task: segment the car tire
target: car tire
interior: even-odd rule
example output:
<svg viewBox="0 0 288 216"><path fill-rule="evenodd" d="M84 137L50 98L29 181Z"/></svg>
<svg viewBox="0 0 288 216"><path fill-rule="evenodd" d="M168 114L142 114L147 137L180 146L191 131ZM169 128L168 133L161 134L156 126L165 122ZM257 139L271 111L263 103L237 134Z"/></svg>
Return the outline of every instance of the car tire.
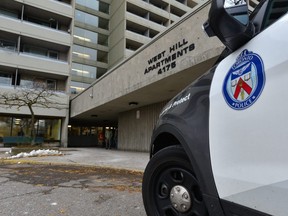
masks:
<svg viewBox="0 0 288 216"><path fill-rule="evenodd" d="M145 170L143 178L142 191L143 200L146 212L148 216L198 216L206 216L208 215L206 207L204 203L202 194L196 177L194 173L190 162L182 147L176 146L171 146L173 147L168 147L156 153L149 162Z"/></svg>

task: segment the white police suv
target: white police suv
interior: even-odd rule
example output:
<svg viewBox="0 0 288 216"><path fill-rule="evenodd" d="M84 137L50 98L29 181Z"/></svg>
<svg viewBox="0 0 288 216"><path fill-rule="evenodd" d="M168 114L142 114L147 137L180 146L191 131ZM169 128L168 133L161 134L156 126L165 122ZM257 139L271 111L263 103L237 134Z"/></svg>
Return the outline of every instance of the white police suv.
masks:
<svg viewBox="0 0 288 216"><path fill-rule="evenodd" d="M147 216L262 216L267 215L288 216L288 58L288 0L267 0L261 1L253 12L248 16L248 8L244 0L213 0L207 22L203 25L204 29L209 36L217 36L223 43L227 47L214 67L200 78L185 89L167 104L162 111L158 122L153 133L151 145L151 159L146 167L143 179L143 199ZM173 105L181 100L186 101L176 106Z"/></svg>

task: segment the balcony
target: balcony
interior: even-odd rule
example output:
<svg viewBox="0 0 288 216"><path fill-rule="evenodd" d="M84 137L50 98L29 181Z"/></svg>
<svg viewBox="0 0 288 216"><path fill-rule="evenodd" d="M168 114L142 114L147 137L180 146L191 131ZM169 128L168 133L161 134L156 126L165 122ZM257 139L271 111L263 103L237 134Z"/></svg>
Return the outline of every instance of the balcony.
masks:
<svg viewBox="0 0 288 216"><path fill-rule="evenodd" d="M127 21L126 26L127 24L127 30L146 36L151 38L149 34L147 34L147 30L151 30L159 32L158 33L165 30L167 28L164 26L159 24L148 20L135 15L131 13L127 12Z"/></svg>
<svg viewBox="0 0 288 216"><path fill-rule="evenodd" d="M24 35L35 38L60 44L68 46L71 46L71 36L68 32L58 31L54 29L41 26L38 25L27 21L22 21L21 23L21 20L15 19L0 15L0 29L13 33Z"/></svg>
<svg viewBox="0 0 288 216"><path fill-rule="evenodd" d="M69 64L66 62L61 61L46 57L44 57L31 53L19 53L5 49L0 49L0 64L6 66L19 68L23 69L27 69L35 71L40 71L44 73L47 73L60 75L65 76L69 76Z"/></svg>

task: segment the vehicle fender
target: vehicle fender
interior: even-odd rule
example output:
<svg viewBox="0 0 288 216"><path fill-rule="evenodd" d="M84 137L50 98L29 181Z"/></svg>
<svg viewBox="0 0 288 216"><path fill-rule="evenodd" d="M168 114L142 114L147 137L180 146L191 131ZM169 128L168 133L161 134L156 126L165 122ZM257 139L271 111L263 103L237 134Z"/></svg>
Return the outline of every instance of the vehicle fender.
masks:
<svg viewBox="0 0 288 216"><path fill-rule="evenodd" d="M162 149L174 145L180 145L186 153L191 163L194 172L201 188L201 190L205 197L205 202L212 215L222 215L221 213L218 214L214 212L214 209L221 209L215 212L221 212L222 209L220 205L212 171L209 144L209 111L210 107L209 102L210 87L216 66L188 86L169 102L163 109L161 113L157 124L154 130L151 141L151 157Z"/></svg>
<svg viewBox="0 0 288 216"><path fill-rule="evenodd" d="M194 172L199 182L200 187L203 194L203 198L205 202L210 215L217 216L224 216L223 210L221 206L217 190L215 184L210 162L210 157L209 152L205 153L205 148L199 148L199 143L195 142L191 142L190 138L187 140L181 131L183 131L184 123L182 120L183 124L182 127L178 128L171 124L166 123L161 125L154 131L152 139L151 152L151 157L159 151L170 146L174 145L178 145L182 147L186 153L189 159Z"/></svg>

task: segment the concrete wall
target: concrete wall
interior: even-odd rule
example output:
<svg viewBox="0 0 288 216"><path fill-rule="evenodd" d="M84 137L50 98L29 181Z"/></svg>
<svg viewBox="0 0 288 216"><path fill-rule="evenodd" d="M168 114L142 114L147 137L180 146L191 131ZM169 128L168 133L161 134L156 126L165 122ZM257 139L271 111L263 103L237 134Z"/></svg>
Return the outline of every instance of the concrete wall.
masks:
<svg viewBox="0 0 288 216"><path fill-rule="evenodd" d="M126 7L126 0L118 0L116 1L112 1L111 5L110 6L110 24L109 29L111 30L109 38L109 48L108 59L109 65L115 65L116 62L119 62L119 60L123 59L125 48L125 39L126 19L125 15Z"/></svg>
<svg viewBox="0 0 288 216"><path fill-rule="evenodd" d="M151 136L153 131L154 126L158 119L160 112L167 101L135 109L131 111L120 113L119 117L118 128L118 149L124 150L141 151L148 152L150 147Z"/></svg>

